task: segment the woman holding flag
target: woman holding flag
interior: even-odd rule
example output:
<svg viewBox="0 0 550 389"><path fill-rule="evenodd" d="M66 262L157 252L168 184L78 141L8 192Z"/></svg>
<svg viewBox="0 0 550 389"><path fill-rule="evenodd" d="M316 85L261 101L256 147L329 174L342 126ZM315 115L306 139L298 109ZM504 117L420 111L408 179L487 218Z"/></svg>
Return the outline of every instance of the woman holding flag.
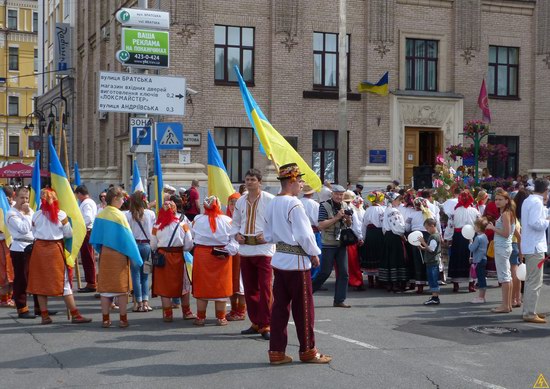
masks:
<svg viewBox="0 0 550 389"><path fill-rule="evenodd" d="M118 296L118 300L120 308L120 320L119 327L124 328L128 327L127 313L128 293L130 289L130 268L127 260L131 260L133 265L139 267L143 262L137 245L125 215L119 210L124 200L124 193L122 189L112 187L107 193L106 198L107 206L96 218L90 239L90 242L100 254L99 261L98 290L101 296L101 305L103 318L102 325L105 329L112 325L109 315L111 303L111 298Z"/></svg>
<svg viewBox="0 0 550 389"><path fill-rule="evenodd" d="M65 248L63 238L72 238L72 228L66 213L59 209L59 203L56 192L52 189L44 189L41 193L41 208L32 215L32 231L35 239L29 264L29 276L27 292L37 295L40 307L43 326L52 323L47 306L47 296L63 296L66 305L70 312L74 324L91 323L91 319L83 317L77 309L69 280L69 274L65 256Z"/></svg>

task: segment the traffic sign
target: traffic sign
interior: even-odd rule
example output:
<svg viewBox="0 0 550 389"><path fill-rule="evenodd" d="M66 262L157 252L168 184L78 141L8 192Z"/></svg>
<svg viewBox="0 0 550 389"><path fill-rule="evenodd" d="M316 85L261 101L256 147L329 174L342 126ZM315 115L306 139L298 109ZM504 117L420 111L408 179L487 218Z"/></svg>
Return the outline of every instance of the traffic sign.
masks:
<svg viewBox="0 0 550 389"><path fill-rule="evenodd" d="M115 15L117 20L124 26L128 26L158 29L169 29L169 13L167 12L147 9L127 8L121 8Z"/></svg>
<svg viewBox="0 0 550 389"><path fill-rule="evenodd" d="M178 122L160 122L156 124L157 137L159 149L178 149L178 150L183 148L183 125Z"/></svg>
<svg viewBox="0 0 550 389"><path fill-rule="evenodd" d="M131 152L144 152L151 153L153 149L153 136L152 131L153 127L153 123L151 118L132 117L129 121L130 132L131 136Z"/></svg>
<svg viewBox="0 0 550 389"><path fill-rule="evenodd" d="M139 68L167 68L169 65L169 32L165 31L157 31L128 28L122 28L122 47L116 54L116 59L124 65Z"/></svg>
<svg viewBox="0 0 550 389"><path fill-rule="evenodd" d="M119 112L184 116L186 83L185 78L179 77L161 76L112 72L100 72L98 94L98 107L100 112Z"/></svg>

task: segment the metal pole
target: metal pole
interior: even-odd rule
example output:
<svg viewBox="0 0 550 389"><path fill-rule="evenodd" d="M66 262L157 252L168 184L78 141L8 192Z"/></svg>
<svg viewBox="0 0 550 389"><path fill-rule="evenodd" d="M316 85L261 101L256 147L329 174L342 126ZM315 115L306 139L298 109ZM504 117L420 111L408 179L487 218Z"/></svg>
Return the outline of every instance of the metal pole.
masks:
<svg viewBox="0 0 550 389"><path fill-rule="evenodd" d="M347 63L346 42L347 38L346 27L347 20L346 15L347 6L346 5L346 0L339 0L339 37L338 46L339 54L338 58L339 62L338 70L339 74L339 100L338 111L339 121L338 144L338 180L342 183L348 180L348 171L347 167L348 155L347 111Z"/></svg>

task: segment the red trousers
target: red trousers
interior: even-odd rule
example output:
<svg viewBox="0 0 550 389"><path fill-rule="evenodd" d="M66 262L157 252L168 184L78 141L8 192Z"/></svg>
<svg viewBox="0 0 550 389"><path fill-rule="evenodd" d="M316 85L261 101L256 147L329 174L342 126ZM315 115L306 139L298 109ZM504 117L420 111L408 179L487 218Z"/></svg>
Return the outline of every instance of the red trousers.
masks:
<svg viewBox="0 0 550 389"><path fill-rule="evenodd" d="M88 286L96 286L96 273L95 256L94 251L92 246L89 242L91 231L87 231L86 235L80 250L82 264L85 275L85 280Z"/></svg>
<svg viewBox="0 0 550 389"><path fill-rule="evenodd" d="M312 293L312 287L310 270L304 271L290 271L274 269L275 276L273 288L273 296L274 298L272 310L271 331L269 351L285 352L288 340L287 328L290 314L290 308L292 305L292 315L296 327L297 335L300 345L299 349L300 353L315 349L314 326L314 305Z"/></svg>
<svg viewBox="0 0 550 389"><path fill-rule="evenodd" d="M271 319L271 300L272 296L271 287L272 278L271 257L267 256L241 256L241 272L243 280L244 291L248 314L251 322L259 327L259 329L269 327Z"/></svg>
<svg viewBox="0 0 550 389"><path fill-rule="evenodd" d="M10 251L14 272L13 293L13 297L19 314L28 311L27 302L27 288L30 258L30 254L26 254L23 252ZM33 294L34 302L34 308L38 313L40 310L37 297Z"/></svg>

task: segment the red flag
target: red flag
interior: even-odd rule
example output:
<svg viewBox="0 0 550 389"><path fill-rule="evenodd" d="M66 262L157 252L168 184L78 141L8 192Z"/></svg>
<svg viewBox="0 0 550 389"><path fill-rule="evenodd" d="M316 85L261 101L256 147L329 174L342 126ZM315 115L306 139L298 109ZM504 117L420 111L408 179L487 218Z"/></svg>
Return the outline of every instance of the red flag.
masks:
<svg viewBox="0 0 550 389"><path fill-rule="evenodd" d="M491 121L491 113L489 108L489 104L487 91L486 87L485 80L483 79L478 99L478 105L482 111L483 115L483 120L486 120L489 124Z"/></svg>

